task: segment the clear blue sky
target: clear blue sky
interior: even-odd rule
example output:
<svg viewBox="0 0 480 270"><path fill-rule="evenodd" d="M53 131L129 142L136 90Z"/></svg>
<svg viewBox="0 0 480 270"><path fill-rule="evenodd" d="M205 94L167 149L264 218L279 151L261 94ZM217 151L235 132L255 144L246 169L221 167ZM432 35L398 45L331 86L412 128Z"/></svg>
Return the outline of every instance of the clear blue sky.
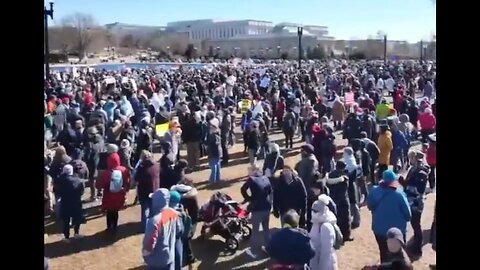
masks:
<svg viewBox="0 0 480 270"><path fill-rule="evenodd" d="M267 20L275 23L284 22L290 22L328 26L331 35L338 39L365 38L369 35L374 35L380 30L386 32L390 39L416 41L429 38L436 29L436 15L435 6L431 0L56 0L55 5L55 18L54 23L59 23L63 16L78 12L92 14L99 24L118 22L143 25L155 25L162 26L171 21L202 19L219 19L226 20L249 19Z"/></svg>

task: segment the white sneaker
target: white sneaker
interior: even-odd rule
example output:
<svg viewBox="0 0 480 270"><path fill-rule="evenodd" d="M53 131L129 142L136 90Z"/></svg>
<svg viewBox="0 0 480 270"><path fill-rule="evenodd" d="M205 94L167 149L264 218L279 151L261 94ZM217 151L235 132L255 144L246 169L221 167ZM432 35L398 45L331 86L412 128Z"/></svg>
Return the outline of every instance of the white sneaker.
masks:
<svg viewBox="0 0 480 270"><path fill-rule="evenodd" d="M84 237L84 236L79 234L75 234L74 237L76 239L80 239Z"/></svg>
<svg viewBox="0 0 480 270"><path fill-rule="evenodd" d="M249 257L253 259L257 259L258 256L251 251L251 249L248 249L246 252L246 253Z"/></svg>

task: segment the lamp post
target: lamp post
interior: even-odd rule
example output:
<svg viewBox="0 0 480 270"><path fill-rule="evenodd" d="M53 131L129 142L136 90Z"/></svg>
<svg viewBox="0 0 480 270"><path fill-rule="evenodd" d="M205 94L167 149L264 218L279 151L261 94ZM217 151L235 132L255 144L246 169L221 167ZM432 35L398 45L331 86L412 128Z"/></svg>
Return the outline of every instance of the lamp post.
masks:
<svg viewBox="0 0 480 270"><path fill-rule="evenodd" d="M349 45L345 45L345 47L346 59L349 60Z"/></svg>
<svg viewBox="0 0 480 270"><path fill-rule="evenodd" d="M238 50L241 48L237 47L234 47L234 56L237 57L238 57Z"/></svg>
<svg viewBox="0 0 480 270"><path fill-rule="evenodd" d="M48 9L44 5L44 24L45 30L44 28L45 40L45 71L47 79L50 75L50 69L49 62L50 58L49 53L49 44L48 23L48 17L50 17L53 21L53 14L54 10L53 8L54 4L53 0L51 0L50 2L49 0L49 5L50 9Z"/></svg>
<svg viewBox="0 0 480 270"><path fill-rule="evenodd" d="M301 62L303 49L302 47L302 43L303 27L298 26L300 27L297 28L298 38L298 62L299 70L301 67Z"/></svg>
<svg viewBox="0 0 480 270"><path fill-rule="evenodd" d="M425 51L427 47L426 43L425 45L422 39L420 42L420 63L423 64L424 62L425 55Z"/></svg>
<svg viewBox="0 0 480 270"><path fill-rule="evenodd" d="M384 35L384 43L383 41L384 49L384 63L386 66L387 60L387 35Z"/></svg>
<svg viewBox="0 0 480 270"><path fill-rule="evenodd" d="M279 58L281 57L281 53L280 55L281 50L281 46L279 44L277 47L277 53Z"/></svg>
<svg viewBox="0 0 480 270"><path fill-rule="evenodd" d="M217 54L217 58L221 59L220 58L220 47L217 46L216 49Z"/></svg>

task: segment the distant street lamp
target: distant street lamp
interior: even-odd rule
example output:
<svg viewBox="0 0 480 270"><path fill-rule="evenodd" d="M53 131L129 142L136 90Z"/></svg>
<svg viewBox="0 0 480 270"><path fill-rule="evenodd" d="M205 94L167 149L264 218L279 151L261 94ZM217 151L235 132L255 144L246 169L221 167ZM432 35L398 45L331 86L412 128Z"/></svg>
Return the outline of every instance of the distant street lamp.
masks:
<svg viewBox="0 0 480 270"><path fill-rule="evenodd" d="M424 62L425 54L426 48L427 50L427 45L425 44L424 43L422 39L420 42L420 63L423 64Z"/></svg>
<svg viewBox="0 0 480 270"><path fill-rule="evenodd" d="M234 47L234 56L237 57L238 50L241 48L237 47Z"/></svg>
<svg viewBox="0 0 480 270"><path fill-rule="evenodd" d="M48 24L48 17L50 17L53 21L53 16L54 10L53 8L54 4L53 0L50 0L49 3L50 9L48 9L44 5L44 23L45 31L44 29L45 35L45 68L46 78L48 79L50 75L50 66L49 62L50 60L49 43Z"/></svg>
<svg viewBox="0 0 480 270"><path fill-rule="evenodd" d="M220 58L220 47L217 46L216 49L217 53L217 57Z"/></svg>
<svg viewBox="0 0 480 270"><path fill-rule="evenodd" d="M298 38L298 49L299 47L298 56L298 62L299 70L301 67L301 62L303 49L302 48L302 43L303 27L299 27L297 28Z"/></svg>
<svg viewBox="0 0 480 270"><path fill-rule="evenodd" d="M349 45L345 45L345 48L346 58L348 61L350 52L349 49L350 49Z"/></svg>
<svg viewBox="0 0 480 270"><path fill-rule="evenodd" d="M386 66L387 60L387 35L384 35L384 43L383 41L384 49L384 63Z"/></svg>
<svg viewBox="0 0 480 270"><path fill-rule="evenodd" d="M279 44L277 47L277 52L279 59L281 55L281 47Z"/></svg>

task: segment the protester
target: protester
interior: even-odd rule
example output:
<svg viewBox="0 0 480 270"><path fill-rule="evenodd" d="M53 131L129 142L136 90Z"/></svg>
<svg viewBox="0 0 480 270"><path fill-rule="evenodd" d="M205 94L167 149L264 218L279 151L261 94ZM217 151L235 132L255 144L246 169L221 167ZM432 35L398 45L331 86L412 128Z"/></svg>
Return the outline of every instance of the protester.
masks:
<svg viewBox="0 0 480 270"><path fill-rule="evenodd" d="M273 215L277 218L286 214L288 210L292 209L296 211L299 216L300 227L304 227L306 224L305 218L307 206L307 192L304 184L295 171L289 166L285 165L279 177L274 181L278 182L274 185L273 202Z"/></svg>
<svg viewBox="0 0 480 270"><path fill-rule="evenodd" d="M311 241L307 231L299 227L299 215L293 210L288 210L282 217L282 229L272 235L266 249L271 258L274 260L273 268L278 270L295 269L305 269L305 265L308 264L315 254L315 250L311 243Z"/></svg>
<svg viewBox="0 0 480 270"><path fill-rule="evenodd" d="M380 126L380 135L378 139L378 147L380 151L379 153L378 166L378 178L380 179L382 176L384 171L387 170L390 163L390 160L391 152L393 149L392 135L387 124L382 126Z"/></svg>
<svg viewBox="0 0 480 270"><path fill-rule="evenodd" d="M426 158L428 165L430 168L429 178L428 179L430 188L432 191L435 187L436 179L436 134L432 134L428 136L429 140L429 145L426 152Z"/></svg>
<svg viewBox="0 0 480 270"><path fill-rule="evenodd" d="M346 165L344 161L339 160L336 164L336 168L331 173L327 175L326 180L326 184L330 192L330 196L335 204L337 209L336 211L337 223L341 231L345 241L353 241L353 237L351 237L351 209L349 195L348 191L349 183L349 179L346 173Z"/></svg>
<svg viewBox="0 0 480 270"><path fill-rule="evenodd" d="M269 225L270 213L272 206L272 196L273 191L268 177L262 175L260 168L254 166L249 168L249 177L248 179L241 188L241 193L244 199L244 201L249 203L248 208L249 212L251 212L252 233L251 244L251 249L247 250L247 254L254 259L260 254L262 244L260 235L260 224L262 228L263 240L264 245L268 244L269 236ZM249 190L250 194L247 194Z"/></svg>
<svg viewBox="0 0 480 270"><path fill-rule="evenodd" d="M221 180L220 175L220 164L222 156L221 139L220 135L220 131L216 122L210 122L209 131L206 144L208 151L208 161L211 172L209 180L209 184L213 184L217 183Z"/></svg>
<svg viewBox="0 0 480 270"><path fill-rule="evenodd" d="M73 167L68 164L63 167L62 173L57 183L57 187L58 197L61 201L60 208L60 214L63 221L63 228L64 240L67 241L70 239L70 224L72 224L74 229L74 238L80 238L79 230L83 220L83 214L81 197L83 194L84 189L83 184L78 177L74 176Z"/></svg>
<svg viewBox="0 0 480 270"><path fill-rule="evenodd" d="M269 152L266 156L263 166L263 174L268 177L270 177L274 175L277 171L282 169L284 166L284 158L281 154L280 151L280 147L275 143L270 143L269 146Z"/></svg>
<svg viewBox="0 0 480 270"><path fill-rule="evenodd" d="M408 172L405 180L403 184L406 195L410 206L411 216L411 224L414 233L412 249L413 253L418 256L422 256L423 236L421 225L421 219L424 206L424 199L428 177L430 169L425 163L425 155L421 152L413 150L410 156L412 156L411 163L412 166Z"/></svg>
<svg viewBox="0 0 480 270"><path fill-rule="evenodd" d="M130 175L127 169L120 165L120 156L114 151L107 159L107 171L104 172L99 182L97 182L97 189L103 190L102 207L106 212L107 231L113 234L117 233L119 214L119 210L124 207L126 200L126 195L130 186ZM115 144L109 147L116 148L112 150L119 150L118 149Z"/></svg>
<svg viewBox="0 0 480 270"><path fill-rule="evenodd" d="M191 233L191 219L187 212L184 209L182 204L180 203L181 199L181 195L176 191L170 191L169 207L175 209L178 213L179 217L181 221L181 225L182 231L177 231L176 235L175 250L175 270L180 270L188 264L188 260L184 256L185 252L184 251L186 244L189 240L189 236Z"/></svg>
<svg viewBox="0 0 480 270"><path fill-rule="evenodd" d="M329 203L328 198L322 197L313 203L312 208L312 227L309 234L313 246L315 250L315 256L310 261L309 265L311 269L338 269L336 251L335 253L334 244L336 240L336 233L335 228L337 219L334 214L329 210L328 205Z"/></svg>
<svg viewBox="0 0 480 270"><path fill-rule="evenodd" d="M390 228L395 227L399 229L405 237L407 224L410 220L412 215L408 201L404 192L398 189L398 176L391 170L387 170L383 172L382 180L377 187L374 187L367 198L367 204L368 208L372 213L372 227L380 252L380 259L382 263L389 260L387 241L387 233Z"/></svg>
<svg viewBox="0 0 480 270"><path fill-rule="evenodd" d="M170 193L167 189L160 188L150 195L152 202L151 214L147 221L142 248L142 254L144 261L147 266L147 269L162 270L171 270L175 269L175 245L177 237L177 234L181 234L183 230L182 225L182 221L177 211L169 207Z"/></svg>
<svg viewBox="0 0 480 270"><path fill-rule="evenodd" d="M153 155L149 152L147 150L143 150L141 154L139 164L137 168L134 176L134 180L137 184L137 190L138 198L141 208L141 219L142 231L145 229L146 221L149 216L150 211L151 207L151 198L148 196L160 187L160 168L159 164L153 161Z"/></svg>

